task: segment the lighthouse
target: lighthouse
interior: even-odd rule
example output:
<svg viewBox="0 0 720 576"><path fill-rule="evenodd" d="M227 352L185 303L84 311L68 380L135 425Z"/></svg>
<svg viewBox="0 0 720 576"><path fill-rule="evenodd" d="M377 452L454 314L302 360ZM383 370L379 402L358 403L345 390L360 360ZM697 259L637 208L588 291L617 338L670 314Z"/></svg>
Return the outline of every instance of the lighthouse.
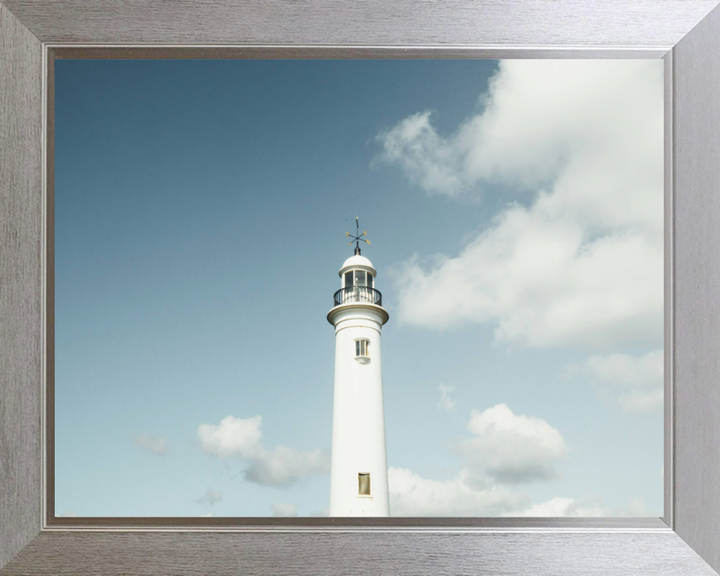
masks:
<svg viewBox="0 0 720 576"><path fill-rule="evenodd" d="M341 287L334 295L333 307L326 317L335 330L335 361L330 504L329 516L390 516L389 508L382 377L381 331L389 316L382 306L382 294L375 288L376 271L369 260L361 255L359 241L370 243L364 237L367 232L360 233L356 217L356 235L347 234L356 243L355 254L345 261L339 271Z"/></svg>

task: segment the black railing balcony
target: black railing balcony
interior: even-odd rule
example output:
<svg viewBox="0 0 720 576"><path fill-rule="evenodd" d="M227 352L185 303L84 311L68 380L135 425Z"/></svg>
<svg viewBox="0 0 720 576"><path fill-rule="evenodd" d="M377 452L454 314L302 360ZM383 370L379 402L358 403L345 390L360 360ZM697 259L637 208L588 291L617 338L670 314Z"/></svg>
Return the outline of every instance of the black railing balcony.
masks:
<svg viewBox="0 0 720 576"><path fill-rule="evenodd" d="M354 286L352 287L343 288L334 293L334 303L333 307L343 304L354 303L365 303L374 304L378 306L382 306L382 296L380 292L374 288L363 286Z"/></svg>

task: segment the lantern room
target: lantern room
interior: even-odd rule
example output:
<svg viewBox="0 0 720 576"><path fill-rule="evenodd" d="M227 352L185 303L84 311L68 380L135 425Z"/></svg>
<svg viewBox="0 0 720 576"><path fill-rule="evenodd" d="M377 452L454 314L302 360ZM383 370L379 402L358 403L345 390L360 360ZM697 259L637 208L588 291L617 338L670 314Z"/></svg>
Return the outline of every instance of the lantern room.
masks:
<svg viewBox="0 0 720 576"><path fill-rule="evenodd" d="M382 306L382 295L375 287L375 280L377 273L368 259L357 253L345 261L339 272L341 283L341 289L334 294L334 306L351 303L367 303Z"/></svg>

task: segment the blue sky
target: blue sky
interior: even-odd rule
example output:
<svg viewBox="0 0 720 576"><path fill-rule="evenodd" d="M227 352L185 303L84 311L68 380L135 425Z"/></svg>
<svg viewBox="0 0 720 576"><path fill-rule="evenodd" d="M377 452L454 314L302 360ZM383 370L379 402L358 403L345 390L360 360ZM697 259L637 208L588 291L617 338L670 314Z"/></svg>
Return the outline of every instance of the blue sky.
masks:
<svg viewBox="0 0 720 576"><path fill-rule="evenodd" d="M328 505L334 347L334 332L325 317L339 283L338 268L352 252L344 238L356 215L373 243L362 250L378 270L377 286L391 317L383 332L385 414L392 513L399 515L662 515L662 64L656 61L59 61L56 69L56 514L86 516L226 516L323 515Z"/></svg>

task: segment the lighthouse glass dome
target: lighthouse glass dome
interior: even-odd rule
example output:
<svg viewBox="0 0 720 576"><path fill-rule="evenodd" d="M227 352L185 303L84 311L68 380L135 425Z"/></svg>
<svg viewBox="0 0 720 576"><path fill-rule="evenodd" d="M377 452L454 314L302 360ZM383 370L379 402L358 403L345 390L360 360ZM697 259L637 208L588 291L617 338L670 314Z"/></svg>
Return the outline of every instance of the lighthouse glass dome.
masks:
<svg viewBox="0 0 720 576"><path fill-rule="evenodd" d="M382 294L374 288L374 279L377 273L368 259L358 254L356 254L345 261L341 268L339 273L341 280L342 287L334 294L334 305L339 305L354 302L363 302L376 304L382 307Z"/></svg>
<svg viewBox="0 0 720 576"><path fill-rule="evenodd" d="M663 293L663 62L641 60L80 60L55 60L55 181L47 221L54 224L54 266L49 266L51 297L48 385L54 392L54 513L59 517L277 517L351 515L404 517L659 516L663 513L664 298Z"/></svg>

